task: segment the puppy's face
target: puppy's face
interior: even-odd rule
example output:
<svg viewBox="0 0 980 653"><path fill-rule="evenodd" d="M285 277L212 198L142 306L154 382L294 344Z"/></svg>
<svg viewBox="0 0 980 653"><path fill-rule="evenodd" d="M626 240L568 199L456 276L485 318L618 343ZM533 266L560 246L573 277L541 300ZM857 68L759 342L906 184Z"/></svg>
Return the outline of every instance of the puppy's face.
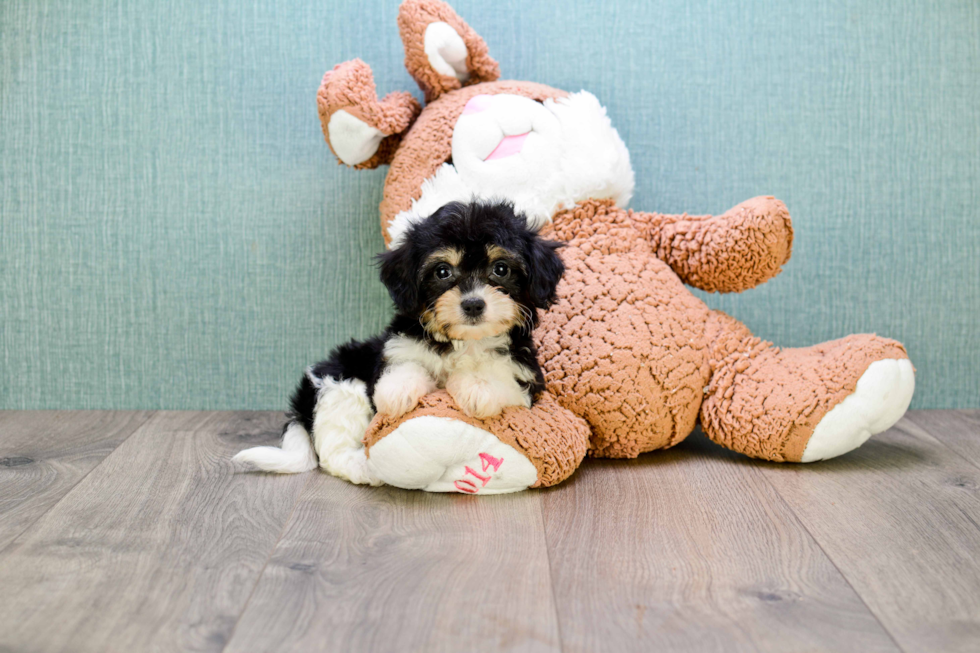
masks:
<svg viewBox="0 0 980 653"><path fill-rule="evenodd" d="M382 279L401 313L418 317L425 330L439 340L476 340L501 334L517 326L532 329L536 323L536 309L548 307L555 299L555 290L564 268L555 251L559 244L543 240L527 228L525 221L506 204L454 204L447 205L412 228L401 246L382 255Z"/></svg>
<svg viewBox="0 0 980 653"><path fill-rule="evenodd" d="M421 284L421 298L426 307L421 316L421 320L427 331L437 337L441 335L454 340L476 340L508 331L518 324L530 325L533 318L513 297L520 295L526 279L525 263L518 254L494 244L458 243L439 249L427 256L420 272Z"/></svg>

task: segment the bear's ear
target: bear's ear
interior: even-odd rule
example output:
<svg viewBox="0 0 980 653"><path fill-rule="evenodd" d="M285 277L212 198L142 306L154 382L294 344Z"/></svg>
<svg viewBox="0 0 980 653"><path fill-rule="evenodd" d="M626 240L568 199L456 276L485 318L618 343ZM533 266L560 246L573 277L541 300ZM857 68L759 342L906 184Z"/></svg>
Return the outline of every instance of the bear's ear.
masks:
<svg viewBox="0 0 980 653"><path fill-rule="evenodd" d="M499 66L489 55L487 46L483 39L462 20L449 5L439 0L405 0L399 9L398 24L405 51L405 65L424 93L426 102L431 102L444 93L468 85L498 79L500 75Z"/></svg>
<svg viewBox="0 0 980 653"><path fill-rule="evenodd" d="M378 101L371 68L358 58L338 65L325 74L317 95L318 110L324 135L328 144L341 163L360 169L373 168L390 162L404 132L420 113L421 108L417 100L406 92L389 93L383 100Z"/></svg>

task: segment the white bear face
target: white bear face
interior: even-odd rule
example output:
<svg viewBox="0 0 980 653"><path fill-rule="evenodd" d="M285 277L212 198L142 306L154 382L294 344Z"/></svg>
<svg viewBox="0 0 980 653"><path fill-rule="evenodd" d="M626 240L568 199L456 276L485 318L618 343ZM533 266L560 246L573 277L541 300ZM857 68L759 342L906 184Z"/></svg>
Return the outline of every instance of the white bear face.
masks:
<svg viewBox="0 0 980 653"><path fill-rule="evenodd" d="M395 247L409 225L429 215L448 202L481 199L508 199L538 228L548 222L556 211L568 208L585 199L613 199L621 206L626 206L632 194L634 178L627 150L597 99L590 93L583 91L564 98L539 102L513 94L478 95L470 99L455 126L452 137L452 163L447 163L422 184L421 197L409 209L398 214L387 229Z"/></svg>
<svg viewBox="0 0 980 653"><path fill-rule="evenodd" d="M509 194L515 196L529 192L547 178L549 172L558 169L563 148L562 127L556 115L539 102L518 95L501 94L497 95L478 95L469 100L453 130L452 143L452 161L463 182L479 196Z"/></svg>

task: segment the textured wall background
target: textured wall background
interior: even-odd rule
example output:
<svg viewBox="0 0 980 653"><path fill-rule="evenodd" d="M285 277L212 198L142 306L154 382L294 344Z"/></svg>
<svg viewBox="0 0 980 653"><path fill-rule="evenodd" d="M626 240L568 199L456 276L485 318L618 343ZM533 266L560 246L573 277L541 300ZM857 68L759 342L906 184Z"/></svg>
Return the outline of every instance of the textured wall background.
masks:
<svg viewBox="0 0 980 653"><path fill-rule="evenodd" d="M398 1L146 0L65 1L3 0L0 11L0 408L280 408L302 368L341 340L379 331L390 313L370 260L381 244L377 213L384 171L356 172L337 166L322 139L313 97L323 72L339 61L359 56L373 66L380 92L416 88L404 70L395 21ZM781 277L741 296L710 297L707 301L743 319L761 336L789 347L859 331L872 331L904 340L919 371L915 407L980 407L980 4L973 0L924 0L612 1L456 0L457 11L486 38L506 77L535 80L575 91L585 86L603 100L632 153L638 181L634 208L713 213L756 194L774 194L788 203L796 228L794 257Z"/></svg>

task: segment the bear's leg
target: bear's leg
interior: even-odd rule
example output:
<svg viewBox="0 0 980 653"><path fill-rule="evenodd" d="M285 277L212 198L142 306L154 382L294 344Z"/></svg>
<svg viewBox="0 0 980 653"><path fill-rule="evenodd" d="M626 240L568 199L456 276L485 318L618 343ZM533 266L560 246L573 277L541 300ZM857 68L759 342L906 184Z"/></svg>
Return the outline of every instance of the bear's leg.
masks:
<svg viewBox="0 0 980 653"><path fill-rule="evenodd" d="M753 457L780 462L810 462L832 458L857 448L871 436L894 426L908 408L914 388L914 370L901 343L872 335L854 335L804 348L783 350L753 336L745 325L719 311L712 311L708 327L709 354L712 376L701 407L700 420L707 435L718 444Z"/></svg>
<svg viewBox="0 0 980 653"><path fill-rule="evenodd" d="M464 414L444 390L423 397L418 408L401 417L376 416L365 436L369 469L385 483L407 489L474 494L497 494L553 485L565 479L576 469L586 453L590 433L585 422L557 404L550 395L544 394L531 409L507 406L499 416L480 421Z"/></svg>

